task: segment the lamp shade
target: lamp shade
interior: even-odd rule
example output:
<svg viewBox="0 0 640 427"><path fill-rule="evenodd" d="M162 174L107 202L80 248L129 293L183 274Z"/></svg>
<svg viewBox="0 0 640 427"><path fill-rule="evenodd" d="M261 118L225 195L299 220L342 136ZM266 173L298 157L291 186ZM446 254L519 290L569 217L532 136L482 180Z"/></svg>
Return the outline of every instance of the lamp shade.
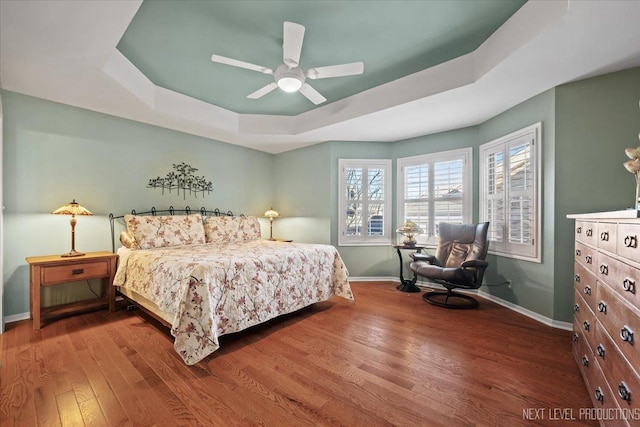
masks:
<svg viewBox="0 0 640 427"><path fill-rule="evenodd" d="M264 215L265 217L270 218L280 217L279 213L271 208L265 212Z"/></svg>
<svg viewBox="0 0 640 427"><path fill-rule="evenodd" d="M90 211L85 208L77 203L74 198L73 201L53 211L52 214L73 215L93 215Z"/></svg>
<svg viewBox="0 0 640 427"><path fill-rule="evenodd" d="M405 237L403 244L406 246L412 247L416 245L416 240L414 239L414 235L424 233L423 229L417 224L409 220L395 231L398 233L402 233Z"/></svg>
<svg viewBox="0 0 640 427"><path fill-rule="evenodd" d="M417 224L412 221L408 221L396 230L397 233L406 234L420 234L424 232L422 228Z"/></svg>

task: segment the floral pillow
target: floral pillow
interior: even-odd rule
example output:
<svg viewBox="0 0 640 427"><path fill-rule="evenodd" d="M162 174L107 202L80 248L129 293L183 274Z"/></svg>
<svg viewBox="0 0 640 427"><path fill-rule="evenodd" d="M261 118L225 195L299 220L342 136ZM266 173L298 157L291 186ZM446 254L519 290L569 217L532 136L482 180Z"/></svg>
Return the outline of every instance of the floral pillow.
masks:
<svg viewBox="0 0 640 427"><path fill-rule="evenodd" d="M199 213L194 215L147 216L125 215L125 222L127 226L127 230L133 238L131 249L145 249L186 245L197 244L203 244L205 241L205 237L202 217Z"/></svg>
<svg viewBox="0 0 640 427"><path fill-rule="evenodd" d="M239 228L236 238L239 240L253 240L262 238L262 234L260 224L256 217L240 217L240 221Z"/></svg>
<svg viewBox="0 0 640 427"><path fill-rule="evenodd" d="M206 243L217 243L245 241L259 239L262 237L260 225L256 217L242 217L223 216L219 217L208 217L204 224Z"/></svg>

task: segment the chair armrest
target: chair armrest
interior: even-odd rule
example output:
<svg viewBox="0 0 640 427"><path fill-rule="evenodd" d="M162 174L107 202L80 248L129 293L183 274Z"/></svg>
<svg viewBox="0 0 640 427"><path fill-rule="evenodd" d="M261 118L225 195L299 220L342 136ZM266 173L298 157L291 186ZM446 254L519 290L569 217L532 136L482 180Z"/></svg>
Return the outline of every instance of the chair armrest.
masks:
<svg viewBox="0 0 640 427"><path fill-rule="evenodd" d="M431 264L436 264L437 266L437 261L434 255L419 253L415 252L417 253L412 253L408 255L415 261L423 261L428 262Z"/></svg>
<svg viewBox="0 0 640 427"><path fill-rule="evenodd" d="M469 261L464 261L461 265L462 268L475 268L486 269L489 265L490 264L486 261L482 260L467 260Z"/></svg>

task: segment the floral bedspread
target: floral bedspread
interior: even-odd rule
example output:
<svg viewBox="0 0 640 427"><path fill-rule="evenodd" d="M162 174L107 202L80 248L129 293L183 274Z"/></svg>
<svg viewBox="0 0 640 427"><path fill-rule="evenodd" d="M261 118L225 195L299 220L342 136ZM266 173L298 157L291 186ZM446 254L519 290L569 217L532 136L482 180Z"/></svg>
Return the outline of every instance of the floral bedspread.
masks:
<svg viewBox="0 0 640 427"><path fill-rule="evenodd" d="M335 247L328 245L287 243L259 239L245 242L220 243L140 250L134 250L121 258L113 285L128 288L154 302L160 309L174 317L170 333L175 337L174 347L188 365L195 364L219 348L218 337L225 334L236 332L334 296L339 296L353 301L346 268Z"/></svg>

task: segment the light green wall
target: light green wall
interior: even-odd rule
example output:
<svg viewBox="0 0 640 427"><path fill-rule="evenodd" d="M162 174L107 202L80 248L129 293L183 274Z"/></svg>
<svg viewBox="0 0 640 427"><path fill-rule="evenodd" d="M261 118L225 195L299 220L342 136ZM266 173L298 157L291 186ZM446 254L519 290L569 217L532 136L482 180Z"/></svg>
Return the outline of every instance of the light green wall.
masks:
<svg viewBox="0 0 640 427"><path fill-rule="evenodd" d="M337 246L338 236L338 158L390 158L391 144L382 142L337 142L333 141L294 150L277 155L274 164L274 182L277 189L276 197L278 209L287 215L305 218L305 225L312 228L323 237L322 243L329 243ZM342 246L338 249L352 277L388 277L397 275L397 257L390 247L352 247ZM279 230L285 233L285 237L293 238L295 230L291 228L287 229L278 222ZM320 224L319 218L326 220ZM311 218L317 222L311 223Z"/></svg>
<svg viewBox="0 0 640 427"><path fill-rule="evenodd" d="M315 204L332 207L326 215L330 218L331 242L337 244L337 158L392 158L394 162L397 158L473 146L473 172L474 220L478 220L478 147L482 144L538 122L542 122L542 263L537 263L489 255L490 266L485 277L488 284L497 284L511 279L511 286L484 287L486 292L552 319L567 322L572 320L572 294L573 244L571 238L573 226L565 217L567 213L621 209L630 204L633 194L633 179L621 166L624 147L639 144L634 139L640 127L638 104L640 97L640 69L634 69L566 85L546 91L477 126L390 143L386 145L356 142L334 142L298 150L294 154L286 153L285 157L276 156L276 163L285 158L318 168L318 162L325 162L327 168L300 182L300 175L293 173L279 176L303 186L327 182L330 188L317 188L315 193L330 197L323 202L306 192L300 205ZM395 277L397 273L397 256L391 248L377 247L339 247L352 277ZM396 170L394 165L392 186L396 187ZM603 162L607 163L605 176L600 172ZM395 228L396 199L394 195L393 206ZM609 148L614 142L619 148L614 152ZM597 188L602 194L594 193L591 188Z"/></svg>
<svg viewBox="0 0 640 427"><path fill-rule="evenodd" d="M489 255L488 259L491 264L485 275L487 284L498 284L508 280L512 281L511 287L503 286L490 287L486 285L483 290L502 299L519 305L553 319L553 196L554 100L554 90L550 90L520 104L480 125L448 132L420 137L405 141L394 143L393 147L394 159L411 156L469 147L473 147L473 220L477 221L479 217L479 146L485 143L538 122L543 122L543 164L543 195L544 199L543 226L544 235L543 260L542 264Z"/></svg>
<svg viewBox="0 0 640 427"><path fill-rule="evenodd" d="M554 311L554 279L553 275L554 261L554 218L553 213L554 209L555 121L555 90L551 89L518 105L480 125L479 130L480 145L538 122L542 122L542 144L541 148L542 160L542 183L541 187L542 197L542 263L515 260L511 258L492 256L487 257L492 266L487 270L485 283L498 284L510 279L512 284L508 286L484 287L484 291L503 299L550 318L556 319ZM560 320L567 321L571 319L570 315Z"/></svg>
<svg viewBox="0 0 640 427"><path fill-rule="evenodd" d="M555 273L555 310L560 318L569 318L573 297L573 245L574 221L566 219L566 214L622 210L632 206L635 195L635 179L622 165L627 159L623 149L640 145L638 138L640 131L640 67L560 86L556 90L556 164L554 172L555 178L555 228L554 237L556 256Z"/></svg>
<svg viewBox="0 0 640 427"><path fill-rule="evenodd" d="M216 207L259 216L271 205L284 215L274 222L274 236L298 241L337 244L338 222L338 158L397 158L473 146L474 220L478 219L478 145L540 121L543 126L543 237L542 264L493 256L486 276L488 284L510 279L512 286L485 288L489 293L555 320L571 321L573 246L573 224L564 217L569 213L622 209L631 205L634 193L633 178L623 167L625 147L640 144L636 137L640 131L640 67L574 83L549 90L477 126L395 142L328 142L273 155L4 91L2 95L4 110L4 199L6 208L4 220L4 316L28 312L28 275L24 256L66 252L69 248L69 220L48 214L52 210L75 197L97 215L78 219L77 247L82 250L110 250L107 213L158 206ZM171 164L183 161L201 169L197 172L214 181L214 193L203 198L188 199L146 188L147 179L168 173ZM391 247L338 247L352 277L398 277L398 259ZM396 207L395 192L393 198L394 228ZM396 187L395 163L392 178Z"/></svg>
<svg viewBox="0 0 640 427"><path fill-rule="evenodd" d="M172 206L179 209L188 205L192 208L218 208L248 215L261 215L273 202L273 187L270 181L274 159L273 155L241 147L22 95L3 90L4 120L4 204L5 208L4 271L4 315L8 316L29 311L28 270L24 257L67 252L70 248L70 226L68 217L50 215L51 211L74 199L93 212L94 217L79 217L76 233L76 248L82 251L111 250L110 231L107 217L109 213L122 214L134 209L142 211L154 206L160 210ZM212 181L214 189L211 194L196 197L165 193L146 187L150 178L162 177L172 170L172 164L184 162L199 169L196 174Z"/></svg>

